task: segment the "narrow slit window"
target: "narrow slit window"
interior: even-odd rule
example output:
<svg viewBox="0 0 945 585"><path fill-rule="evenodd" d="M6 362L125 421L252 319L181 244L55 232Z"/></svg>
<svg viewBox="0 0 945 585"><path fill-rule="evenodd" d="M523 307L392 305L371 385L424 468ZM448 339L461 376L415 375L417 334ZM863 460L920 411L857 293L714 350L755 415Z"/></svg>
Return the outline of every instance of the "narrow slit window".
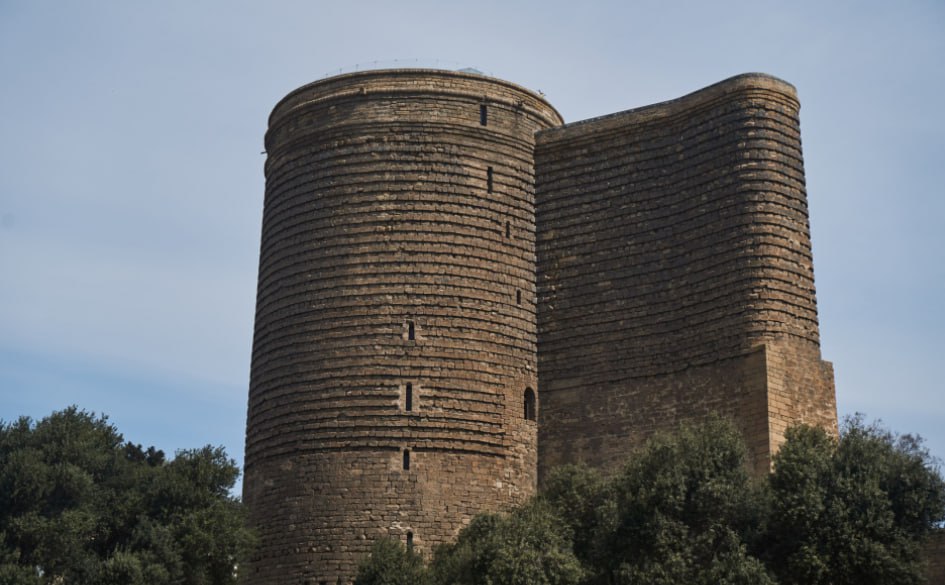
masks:
<svg viewBox="0 0 945 585"><path fill-rule="evenodd" d="M480 104L480 123L482 126L486 126L488 121L488 113L486 104Z"/></svg>
<svg viewBox="0 0 945 585"><path fill-rule="evenodd" d="M413 537L413 533L412 531L408 531L406 535L406 544L408 549L412 551L414 544Z"/></svg>
<svg viewBox="0 0 945 585"><path fill-rule="evenodd" d="M414 321L410 320L407 323L407 340L416 340L416 329Z"/></svg>
<svg viewBox="0 0 945 585"><path fill-rule="evenodd" d="M530 388L526 388L524 395L524 418L527 420L536 421L535 402L535 392Z"/></svg>
<svg viewBox="0 0 945 585"><path fill-rule="evenodd" d="M405 409L408 413L413 410L413 388L412 383L408 382L405 387Z"/></svg>
<svg viewBox="0 0 945 585"><path fill-rule="evenodd" d="M510 239L511 235L511 225L509 221L508 220L505 224L505 237Z"/></svg>
<svg viewBox="0 0 945 585"><path fill-rule="evenodd" d="M492 194L494 187L494 170L492 166L487 167L487 191Z"/></svg>
<svg viewBox="0 0 945 585"><path fill-rule="evenodd" d="M522 301L522 295L521 290L517 290L516 293L516 304L521 305Z"/></svg>
<svg viewBox="0 0 945 585"><path fill-rule="evenodd" d="M403 460L402 464L403 470L410 470L410 453L409 449L403 449Z"/></svg>

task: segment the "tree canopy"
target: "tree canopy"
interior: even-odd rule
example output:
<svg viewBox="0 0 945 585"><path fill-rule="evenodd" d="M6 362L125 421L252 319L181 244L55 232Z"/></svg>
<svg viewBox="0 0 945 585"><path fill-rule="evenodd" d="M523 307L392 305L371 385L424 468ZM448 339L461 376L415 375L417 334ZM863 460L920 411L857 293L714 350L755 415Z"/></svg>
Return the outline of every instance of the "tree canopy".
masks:
<svg viewBox="0 0 945 585"><path fill-rule="evenodd" d="M369 556L360 563L356 585L421 585L427 581L427 571L421 556L397 540L387 538L376 541Z"/></svg>
<svg viewBox="0 0 945 585"><path fill-rule="evenodd" d="M359 568L355 585L569 585L580 582L585 573L571 549L570 532L548 506L537 500L506 515L490 514L479 515L462 531L455 542L438 548L429 567L424 567L421 557L395 539L380 539Z"/></svg>
<svg viewBox="0 0 945 585"><path fill-rule="evenodd" d="M781 585L916 584L923 582L922 540L945 519L945 486L935 461L914 436L900 436L856 418L845 421L839 439L821 429L801 426L789 430L769 476L757 477L748 472L746 449L733 423L716 417L697 425L684 425L675 433L658 435L631 456L624 468L608 476L578 465L556 469L545 481L541 492L525 505L506 514L477 515L454 543L436 548L427 568L418 556L395 541L385 541L363 564L358 585L397 585L401 583L452 584L553 584L557 585L678 584ZM385 579L384 566L410 559L410 581Z"/></svg>
<svg viewBox="0 0 945 585"><path fill-rule="evenodd" d="M923 582L920 557L922 540L945 518L945 486L933 460L917 438L908 435L898 436L876 425L865 425L860 418L848 419L839 442L817 428L797 427L789 431L786 442L774 459L774 471L770 477L771 505L768 530L763 543L763 556L784 585L915 584Z"/></svg>
<svg viewBox="0 0 945 585"><path fill-rule="evenodd" d="M178 451L171 461L161 451L128 442L106 418L71 407L36 422L26 417L0 425L0 584L15 584L151 585L172 584L213 585L235 583L237 566L252 545L253 537L245 525L240 501L229 494L240 471L222 448L207 447Z"/></svg>
<svg viewBox="0 0 945 585"><path fill-rule="evenodd" d="M730 423L721 419L711 419L700 426L685 426L673 435L656 435L611 481L612 500L598 525L598 540L603 548L597 555L597 572L601 581L611 583L645 583L650 585L691 584L765 584L771 581L762 563L748 553L747 547L763 515L763 500L748 471L746 450L739 434Z"/></svg>

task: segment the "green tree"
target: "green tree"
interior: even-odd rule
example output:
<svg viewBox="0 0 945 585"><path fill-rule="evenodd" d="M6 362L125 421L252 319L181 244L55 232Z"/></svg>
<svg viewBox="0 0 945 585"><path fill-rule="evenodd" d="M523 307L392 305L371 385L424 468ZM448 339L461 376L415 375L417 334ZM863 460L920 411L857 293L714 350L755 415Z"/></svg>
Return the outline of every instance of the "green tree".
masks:
<svg viewBox="0 0 945 585"><path fill-rule="evenodd" d="M601 542L607 533L602 527L611 526L614 509L613 484L599 470L583 465L568 464L553 469L545 480L538 496L560 520L572 536L574 554L584 567L593 569L605 566L607 553L605 545Z"/></svg>
<svg viewBox="0 0 945 585"><path fill-rule="evenodd" d="M432 582L438 585L575 585L581 582L584 572L573 552L570 532L547 506L539 501L533 501L507 515L479 515L459 535L456 542L436 549L431 567Z"/></svg>
<svg viewBox="0 0 945 585"><path fill-rule="evenodd" d="M419 554L409 549L398 540L391 538L382 538L375 541L370 554L359 565L358 573L354 585L422 585L427 582L427 571L422 558Z"/></svg>
<svg viewBox="0 0 945 585"><path fill-rule="evenodd" d="M796 427L788 431L785 443L774 459L774 470L771 476L772 506L766 559L784 585L917 584L924 580L920 556L922 540L937 523L945 519L945 486L932 459L919 440L911 436L898 436L875 425L865 425L860 417L846 420L839 441L818 428Z"/></svg>
<svg viewBox="0 0 945 585"><path fill-rule="evenodd" d="M732 422L719 418L712 418L702 424L682 426L675 434L657 435L632 457L624 469L612 480L613 500L608 511L597 517L610 519L597 525L598 539L602 544L602 566L596 567L600 580L609 583L645 583L651 585L687 583L694 584L763 584L772 582L762 562L749 553L749 545L763 520L765 507L761 489L749 474L743 440Z"/></svg>
<svg viewBox="0 0 945 585"><path fill-rule="evenodd" d="M163 452L128 443L105 416L98 417L72 407L35 422L25 417L10 423L0 423L0 583L162 584L173 583L218 585L235 582L234 569L254 542L245 525L239 501L229 495L239 471L222 449L206 448L179 452L173 461L166 461Z"/></svg>

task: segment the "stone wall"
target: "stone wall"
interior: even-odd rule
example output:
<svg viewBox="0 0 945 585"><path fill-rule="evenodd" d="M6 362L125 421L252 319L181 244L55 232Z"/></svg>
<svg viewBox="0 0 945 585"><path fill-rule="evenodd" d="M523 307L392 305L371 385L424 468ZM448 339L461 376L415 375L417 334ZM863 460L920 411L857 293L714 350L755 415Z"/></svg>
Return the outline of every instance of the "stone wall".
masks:
<svg viewBox="0 0 945 585"><path fill-rule="evenodd" d="M927 564L927 568L926 572L928 585L945 585L945 529L939 529L929 537L924 548L924 552L923 556Z"/></svg>
<svg viewBox="0 0 945 585"><path fill-rule="evenodd" d="M348 582L354 575L356 564L377 538L397 536L423 551L452 538L477 512L501 510L530 496L536 484L537 422L526 417L525 391L537 389L533 143L536 130L561 123L558 114L536 94L496 79L460 73L401 70L350 74L311 84L291 93L273 110L267 135L266 188L248 415L244 496L262 543L247 571L253 584Z"/></svg>
<svg viewBox="0 0 945 585"><path fill-rule="evenodd" d="M784 441L785 430L792 425L803 423L822 427L837 434L837 411L832 363L821 361L819 347L814 344L789 338L783 338L765 342L767 385L766 389L767 407L765 418L768 434L768 454L765 466L770 463L770 457Z"/></svg>
<svg viewBox="0 0 945 585"><path fill-rule="evenodd" d="M750 354L690 368L678 373L656 375L640 379L631 384L610 384L558 386L549 381L544 384L554 386L551 390L543 388L539 451L540 475L558 465L581 462L606 468L615 468L625 461L631 449L654 432L670 429L681 420L703 417L719 412L741 422L753 455L762 458L766 456L768 447L767 427L764 423L766 374L764 347Z"/></svg>
<svg viewBox="0 0 945 585"><path fill-rule="evenodd" d="M771 77L753 74L736 77L673 101L542 131L536 141L536 197L539 316L539 383L542 393L539 464L543 471L565 458L610 465L651 433L716 410L734 416L746 433L759 470L767 469L770 453L779 445L786 422L810 422L837 428L831 366L821 361L796 94L792 86Z"/></svg>

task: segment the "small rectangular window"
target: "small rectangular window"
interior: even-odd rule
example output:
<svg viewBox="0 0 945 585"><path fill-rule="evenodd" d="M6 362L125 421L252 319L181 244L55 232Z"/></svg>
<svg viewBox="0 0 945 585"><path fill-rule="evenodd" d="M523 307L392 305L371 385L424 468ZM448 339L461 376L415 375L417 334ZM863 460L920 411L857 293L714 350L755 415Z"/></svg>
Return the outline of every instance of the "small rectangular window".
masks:
<svg viewBox="0 0 945 585"><path fill-rule="evenodd" d="M407 340L416 340L416 330L414 321L410 320L407 323Z"/></svg>
<svg viewBox="0 0 945 585"><path fill-rule="evenodd" d="M408 449L404 449L403 454L403 470L409 470L410 468L410 452Z"/></svg>
<svg viewBox="0 0 945 585"><path fill-rule="evenodd" d="M480 104L480 123L483 127L487 125L488 118L487 107L485 104Z"/></svg>
<svg viewBox="0 0 945 585"><path fill-rule="evenodd" d="M516 293L516 303L521 306L522 300L522 295L521 290L517 290Z"/></svg>
<svg viewBox="0 0 945 585"><path fill-rule="evenodd" d="M510 238L511 231L511 227L510 222L507 221L505 225L505 236L506 238Z"/></svg>
<svg viewBox="0 0 945 585"><path fill-rule="evenodd" d="M493 167L489 166L487 169L487 189L488 193L492 193L494 184L493 177L494 179L494 172Z"/></svg>
<svg viewBox="0 0 945 585"><path fill-rule="evenodd" d="M413 388L412 383L408 382L405 387L405 410L408 412L412 411L413 401Z"/></svg>
<svg viewBox="0 0 945 585"><path fill-rule="evenodd" d="M413 550L414 544L414 539L412 531L408 531L406 535L406 543L407 547L409 550Z"/></svg>

